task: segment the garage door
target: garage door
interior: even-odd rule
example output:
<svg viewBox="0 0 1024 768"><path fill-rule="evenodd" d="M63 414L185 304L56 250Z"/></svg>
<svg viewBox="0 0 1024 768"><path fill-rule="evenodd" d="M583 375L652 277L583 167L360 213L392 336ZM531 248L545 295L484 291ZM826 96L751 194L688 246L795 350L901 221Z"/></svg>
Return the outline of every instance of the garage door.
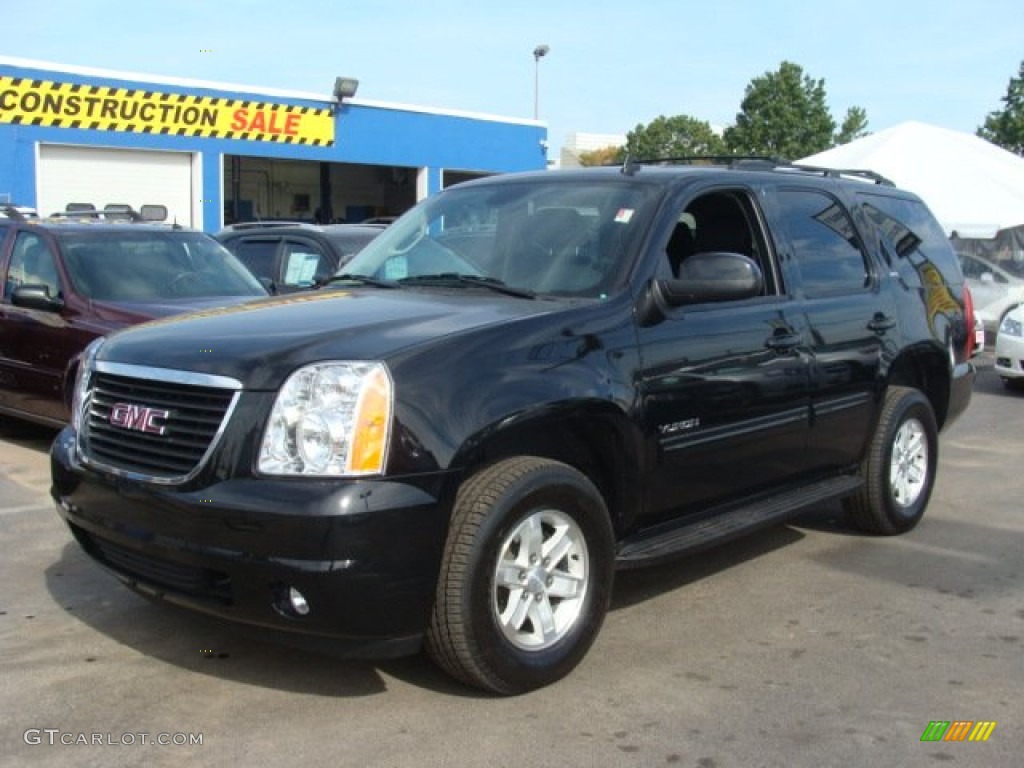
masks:
<svg viewBox="0 0 1024 768"><path fill-rule="evenodd" d="M137 210L144 204L163 204L169 211L168 220L187 226L201 226L193 218L193 159L190 153L112 149L55 145L41 145L38 178L38 209L41 216L65 209L68 203L92 203L98 210L109 204L128 204Z"/></svg>

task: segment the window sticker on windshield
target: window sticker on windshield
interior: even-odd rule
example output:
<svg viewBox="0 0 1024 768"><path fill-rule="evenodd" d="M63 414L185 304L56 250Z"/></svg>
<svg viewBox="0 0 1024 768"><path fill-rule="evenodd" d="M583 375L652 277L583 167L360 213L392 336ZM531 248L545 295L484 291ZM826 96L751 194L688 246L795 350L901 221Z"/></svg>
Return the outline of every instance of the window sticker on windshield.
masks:
<svg viewBox="0 0 1024 768"><path fill-rule="evenodd" d="M317 267L319 263L319 255L315 253L291 253L287 264L285 278L285 283L289 285L309 285L313 284Z"/></svg>
<svg viewBox="0 0 1024 768"><path fill-rule="evenodd" d="M634 209L620 208L617 212L613 220L618 223L629 223L634 213Z"/></svg>
<svg viewBox="0 0 1024 768"><path fill-rule="evenodd" d="M408 264L407 259L403 256L396 256L387 260L384 265L384 278L390 280L399 280L408 277Z"/></svg>

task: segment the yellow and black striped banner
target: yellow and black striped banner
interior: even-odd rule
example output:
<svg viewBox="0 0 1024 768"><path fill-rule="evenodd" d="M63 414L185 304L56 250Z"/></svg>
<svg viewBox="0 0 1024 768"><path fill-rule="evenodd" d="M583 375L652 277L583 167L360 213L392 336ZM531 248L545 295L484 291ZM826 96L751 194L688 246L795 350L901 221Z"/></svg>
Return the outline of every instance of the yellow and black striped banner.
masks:
<svg viewBox="0 0 1024 768"><path fill-rule="evenodd" d="M0 123L37 126L116 131L147 134L265 141L301 145L326 146L334 143L334 120L330 108L319 109L283 104L105 86L95 86L0 76Z"/></svg>

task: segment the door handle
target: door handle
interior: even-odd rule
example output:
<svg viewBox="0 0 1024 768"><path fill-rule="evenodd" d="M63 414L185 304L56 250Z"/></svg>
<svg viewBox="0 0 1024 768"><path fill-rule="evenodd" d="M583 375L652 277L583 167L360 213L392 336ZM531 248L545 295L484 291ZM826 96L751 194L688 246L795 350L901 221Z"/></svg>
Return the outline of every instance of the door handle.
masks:
<svg viewBox="0 0 1024 768"><path fill-rule="evenodd" d="M792 350L800 344L801 340L801 334L792 332L784 332L780 331L769 337L766 342L766 347L779 352Z"/></svg>

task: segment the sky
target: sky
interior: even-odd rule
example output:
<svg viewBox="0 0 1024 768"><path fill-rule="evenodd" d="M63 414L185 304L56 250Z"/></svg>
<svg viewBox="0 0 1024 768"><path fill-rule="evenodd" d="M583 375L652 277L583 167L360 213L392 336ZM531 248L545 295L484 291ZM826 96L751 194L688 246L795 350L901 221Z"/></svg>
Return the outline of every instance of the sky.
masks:
<svg viewBox="0 0 1024 768"><path fill-rule="evenodd" d="M835 3L798 0L632 0L476 0L274 0L88 0L41 0L35 3L0 0L4 30L0 55L169 77L181 77L330 95L336 75L359 79L358 99L531 119L537 98L539 119L548 125L551 159L571 132L623 134L660 116L689 115L721 128L733 124L748 83L790 61L824 84L828 107L838 124L852 105L865 109L871 133L911 119L972 134L990 112L1001 109L1008 84L1024 61L1024 14L1019 0L896 0ZM542 43L551 51L538 61L532 51Z"/></svg>

